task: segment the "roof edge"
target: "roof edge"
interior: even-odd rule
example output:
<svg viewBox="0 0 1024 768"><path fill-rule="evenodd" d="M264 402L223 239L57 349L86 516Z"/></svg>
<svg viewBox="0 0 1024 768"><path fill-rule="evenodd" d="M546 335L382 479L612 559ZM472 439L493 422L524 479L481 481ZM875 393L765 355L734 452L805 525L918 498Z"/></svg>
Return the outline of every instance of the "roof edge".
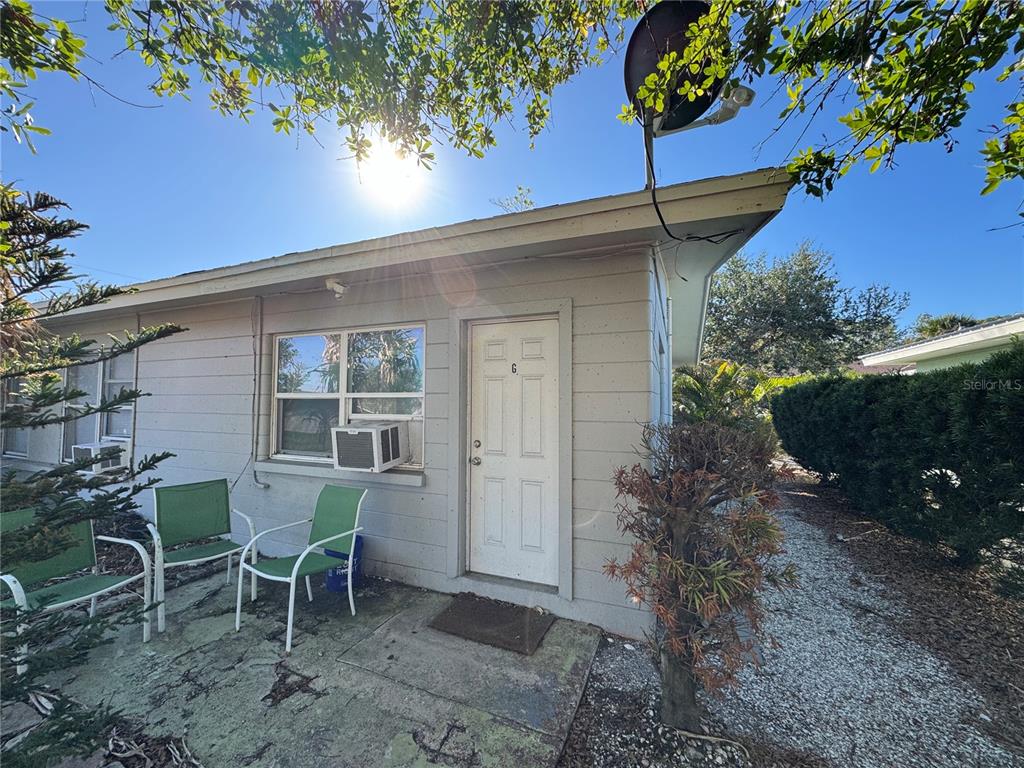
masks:
<svg viewBox="0 0 1024 768"><path fill-rule="evenodd" d="M962 348L964 352L976 349L983 349L998 345L1002 340L1017 334L1024 334L1024 312L989 323L964 329L890 349L866 354L859 357L860 362L865 365L889 365L907 363L939 357Z"/></svg>
<svg viewBox="0 0 1024 768"><path fill-rule="evenodd" d="M641 190L450 224L349 243L283 254L278 256L185 273L131 285L133 292L99 305L70 312L67 317L82 317L96 313L125 312L187 293L211 300L235 290L254 290L275 280L286 282L308 269L310 276L319 271L338 274L370 266L384 266L455 255L460 256L480 252L483 245L496 249L567 240L582 234L588 224L598 237L600 232L625 231L655 224L649 190ZM748 210L778 211L793 182L785 168L765 168L747 172L681 183L658 188L658 201L670 223L707 219L706 206L686 204L721 195L742 195Z"/></svg>

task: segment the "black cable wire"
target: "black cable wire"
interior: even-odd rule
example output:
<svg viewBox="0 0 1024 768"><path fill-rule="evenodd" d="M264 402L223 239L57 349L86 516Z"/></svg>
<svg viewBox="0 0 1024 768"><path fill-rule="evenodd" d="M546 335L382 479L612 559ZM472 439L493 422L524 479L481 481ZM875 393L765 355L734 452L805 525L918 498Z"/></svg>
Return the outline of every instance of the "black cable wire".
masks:
<svg viewBox="0 0 1024 768"><path fill-rule="evenodd" d="M677 264L678 258L678 250L682 244L692 242L706 242L716 245L720 245L731 237L743 232L744 228L737 228L709 235L698 235L690 233L682 237L675 235L668 226L660 207L657 197L657 181L653 161L645 134L644 139L644 152L651 179L650 191L652 203L663 230L668 237L678 243L673 262L673 269L677 277L684 281L689 282L687 278L679 272Z"/></svg>
<svg viewBox="0 0 1024 768"><path fill-rule="evenodd" d="M718 246L729 238L744 231L743 227L705 236L690 234L680 237L674 234L668 226L660 207L657 197L657 182L653 159L653 127L650 145L647 140L647 127L641 116L644 112L642 106L636 119L641 123L644 132L643 139L645 158L651 181L650 190L652 203L662 228L667 236L680 244L691 242L707 242ZM648 9L647 4L643 3L644 16L642 20L646 25L653 47L660 52L647 16ZM674 270L677 276L684 281L689 280L679 272L677 265L679 245L677 246L674 261Z"/></svg>
<svg viewBox="0 0 1024 768"><path fill-rule="evenodd" d="M650 188L652 203L662 227L667 236L671 239L681 243L702 241L717 245L722 243L729 238L744 231L742 227L706 236L691 234L680 237L674 234L669 228L660 207L656 192L657 188L657 181L652 158L645 135L644 146L644 152L651 178L651 188Z"/></svg>

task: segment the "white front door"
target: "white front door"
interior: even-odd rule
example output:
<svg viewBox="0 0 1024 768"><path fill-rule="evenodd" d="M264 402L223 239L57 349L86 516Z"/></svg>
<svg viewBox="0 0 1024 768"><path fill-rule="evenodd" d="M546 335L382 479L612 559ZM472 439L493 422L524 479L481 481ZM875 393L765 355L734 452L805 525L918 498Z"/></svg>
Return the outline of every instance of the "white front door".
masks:
<svg viewBox="0 0 1024 768"><path fill-rule="evenodd" d="M558 321L554 319L474 324L471 328L470 360L469 471L469 570L552 586L558 583Z"/></svg>

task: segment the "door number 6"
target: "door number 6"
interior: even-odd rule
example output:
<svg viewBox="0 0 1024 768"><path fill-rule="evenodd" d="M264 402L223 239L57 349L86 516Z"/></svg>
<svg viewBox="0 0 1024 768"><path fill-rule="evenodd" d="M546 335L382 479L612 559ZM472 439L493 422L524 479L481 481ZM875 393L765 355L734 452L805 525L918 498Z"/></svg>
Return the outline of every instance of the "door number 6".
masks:
<svg viewBox="0 0 1024 768"><path fill-rule="evenodd" d="M514 374L518 373L517 372L517 364L512 362L511 371Z"/></svg>

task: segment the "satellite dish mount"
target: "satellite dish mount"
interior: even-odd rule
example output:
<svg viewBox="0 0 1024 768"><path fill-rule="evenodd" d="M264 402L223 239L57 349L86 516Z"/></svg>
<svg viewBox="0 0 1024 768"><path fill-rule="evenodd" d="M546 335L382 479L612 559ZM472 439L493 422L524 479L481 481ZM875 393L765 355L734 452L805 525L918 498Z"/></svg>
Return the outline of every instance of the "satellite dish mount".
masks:
<svg viewBox="0 0 1024 768"><path fill-rule="evenodd" d="M724 79L718 79L703 94L692 101L677 92L685 81L696 85L697 77L687 72L680 73L675 84L669 90L663 111L657 112L642 103L636 94L647 76L658 71L656 66L665 56L673 52L681 56L689 43L688 28L709 11L710 5L702 0L662 0L648 10L640 20L632 33L626 49L624 75L627 96L643 124L647 189L653 189L655 183L653 152L655 138L708 125L718 125L734 118L741 108L752 103L755 93L750 89L742 86L733 89L721 103L720 108L707 118L702 118L722 92L725 83Z"/></svg>

